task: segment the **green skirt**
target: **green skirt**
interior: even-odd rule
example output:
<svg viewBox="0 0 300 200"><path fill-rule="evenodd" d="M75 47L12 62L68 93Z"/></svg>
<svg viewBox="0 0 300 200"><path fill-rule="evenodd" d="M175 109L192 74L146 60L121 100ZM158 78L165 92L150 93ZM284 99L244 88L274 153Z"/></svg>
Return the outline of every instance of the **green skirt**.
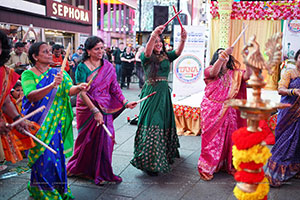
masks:
<svg viewBox="0 0 300 200"><path fill-rule="evenodd" d="M137 168L144 171L159 172L165 173L170 171L170 164L174 163L175 158L179 158L179 153L178 148L180 147L178 137L176 132L176 128L171 97L167 81L161 81L153 85L145 84L140 96L142 98L156 91L156 94L150 97L142 103L139 116L138 127L136 134L134 148L134 157L131 161L131 164Z"/></svg>

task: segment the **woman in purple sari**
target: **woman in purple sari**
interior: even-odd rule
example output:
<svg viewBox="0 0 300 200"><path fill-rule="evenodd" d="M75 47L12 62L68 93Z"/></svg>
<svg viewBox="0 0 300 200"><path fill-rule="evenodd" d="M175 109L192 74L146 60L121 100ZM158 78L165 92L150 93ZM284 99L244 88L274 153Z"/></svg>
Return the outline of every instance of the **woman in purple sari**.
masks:
<svg viewBox="0 0 300 200"><path fill-rule="evenodd" d="M239 64L231 55L233 48L231 47L225 50L220 48L214 54L209 67L205 69L204 73L206 86L205 93L201 106L201 126L202 130L201 153L198 163L198 169L201 179L206 180L210 180L213 178L213 174L221 169L225 170L230 174L234 172L234 169L232 163L232 142L231 137L233 132L239 128L246 125L246 121L240 118L239 112L235 109L226 105L224 101L235 98L242 99L246 99L246 85L245 81L249 79L251 72L250 70L244 71L238 69Z"/></svg>
<svg viewBox="0 0 300 200"><path fill-rule="evenodd" d="M296 68L288 70L284 73L279 83L278 90L279 94L282 95L281 99L281 103L285 103L292 104L291 108L280 109L278 113L277 124L275 131L275 144L271 151L272 155L268 162L267 166L266 175L269 181L272 186L279 186L285 181L293 177L300 178L300 109L300 50L298 50L295 56Z"/></svg>
<svg viewBox="0 0 300 200"><path fill-rule="evenodd" d="M85 47L82 62L78 65L75 77L77 83L88 82L93 79L88 92L83 92L78 96L76 113L78 133L79 133L75 143L75 149L74 154L68 163L67 168L68 174L86 177L94 180L96 184L102 184L105 182L120 182L122 181L121 177L114 175L111 164L112 162L112 155L114 143L102 127L102 124L105 124L114 137L115 135L113 124L113 120L126 108L133 108L136 106L136 102L128 103L123 95L116 78L116 71L112 64L108 61L103 59L104 49L104 43L102 39L95 36L90 36L85 42Z"/></svg>

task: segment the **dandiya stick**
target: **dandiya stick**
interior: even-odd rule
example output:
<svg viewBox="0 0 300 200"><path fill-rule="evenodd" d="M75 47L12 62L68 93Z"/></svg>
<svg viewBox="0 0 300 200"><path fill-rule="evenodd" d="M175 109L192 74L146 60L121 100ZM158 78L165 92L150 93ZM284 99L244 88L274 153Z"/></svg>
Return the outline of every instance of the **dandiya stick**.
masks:
<svg viewBox="0 0 300 200"><path fill-rule="evenodd" d="M178 12L171 18L171 19L164 24L165 27L176 17L182 12L182 10Z"/></svg>
<svg viewBox="0 0 300 200"><path fill-rule="evenodd" d="M89 87L98 74L97 72L92 78L92 80L91 78L87 85L87 87Z"/></svg>
<svg viewBox="0 0 300 200"><path fill-rule="evenodd" d="M115 144L117 144L111 133L108 129L105 124L102 124L102 125L104 129L108 135L112 140Z"/></svg>
<svg viewBox="0 0 300 200"><path fill-rule="evenodd" d="M248 26L248 24L241 32L240 34L231 46L232 47L236 46L235 45L239 40L246 30Z"/></svg>
<svg viewBox="0 0 300 200"><path fill-rule="evenodd" d="M70 51L71 47L71 45L69 42L67 49L64 59L62 64L60 73L62 74L65 68L67 61ZM53 87L57 89L58 86Z"/></svg>
<svg viewBox="0 0 300 200"><path fill-rule="evenodd" d="M177 14L177 18L179 23L181 27L182 30L183 28L183 27L180 19L178 15ZM175 13L177 12L175 6L173 4L173 9Z"/></svg>
<svg viewBox="0 0 300 200"><path fill-rule="evenodd" d="M47 107L44 106L42 106L40 107L34 111L28 114L22 118L21 118L17 120L11 124L12 127L18 124L26 119L27 119L36 114L39 112L40 112Z"/></svg>
<svg viewBox="0 0 300 200"><path fill-rule="evenodd" d="M152 93L141 99L135 102L138 103L136 104L140 103L150 97L154 95L155 93L156 95L156 91Z"/></svg>
<svg viewBox="0 0 300 200"><path fill-rule="evenodd" d="M244 47L246 44L245 31L243 34L243 37ZM245 28L245 24L244 21L242 25L243 29Z"/></svg>
<svg viewBox="0 0 300 200"><path fill-rule="evenodd" d="M65 56L61 67L61 72L63 72L65 68L68 58L69 54L70 54L71 44L69 43L67 48Z"/></svg>
<svg viewBox="0 0 300 200"><path fill-rule="evenodd" d="M24 129L25 134L29 136L35 140L37 142L52 152L52 153L56 154L58 153L42 141L33 135L29 132L25 130Z"/></svg>

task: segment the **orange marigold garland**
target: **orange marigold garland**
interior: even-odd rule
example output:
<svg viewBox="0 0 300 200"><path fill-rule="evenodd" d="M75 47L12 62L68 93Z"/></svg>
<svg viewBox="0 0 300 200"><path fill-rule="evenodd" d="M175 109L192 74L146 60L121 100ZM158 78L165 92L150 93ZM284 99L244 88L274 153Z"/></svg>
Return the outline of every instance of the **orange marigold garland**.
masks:
<svg viewBox="0 0 300 200"><path fill-rule="evenodd" d="M249 132L246 127L239 129L233 133L232 138L234 144L232 148L233 160L233 164L237 171L235 174L235 179L239 184L235 187L233 192L236 198L242 200L246 200L267 199L267 195L269 191L269 185L262 168L263 166L271 155L270 150L266 146L260 145L268 134L264 131L258 132ZM253 188L251 191L247 191L247 187ZM241 187L246 184L245 188Z"/></svg>

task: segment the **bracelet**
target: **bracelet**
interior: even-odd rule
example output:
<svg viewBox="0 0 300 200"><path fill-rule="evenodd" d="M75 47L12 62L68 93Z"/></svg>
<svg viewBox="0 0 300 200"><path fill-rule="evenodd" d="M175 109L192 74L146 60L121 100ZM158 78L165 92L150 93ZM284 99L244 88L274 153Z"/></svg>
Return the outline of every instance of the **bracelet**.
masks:
<svg viewBox="0 0 300 200"><path fill-rule="evenodd" d="M13 121L15 121L19 119L20 117L21 119L21 115L20 114L13 118Z"/></svg>
<svg viewBox="0 0 300 200"><path fill-rule="evenodd" d="M289 89L287 92L288 95L291 96L295 96L294 89Z"/></svg>
<svg viewBox="0 0 300 200"><path fill-rule="evenodd" d="M90 110L93 114L94 116L95 114L100 112L98 108L94 107Z"/></svg>

